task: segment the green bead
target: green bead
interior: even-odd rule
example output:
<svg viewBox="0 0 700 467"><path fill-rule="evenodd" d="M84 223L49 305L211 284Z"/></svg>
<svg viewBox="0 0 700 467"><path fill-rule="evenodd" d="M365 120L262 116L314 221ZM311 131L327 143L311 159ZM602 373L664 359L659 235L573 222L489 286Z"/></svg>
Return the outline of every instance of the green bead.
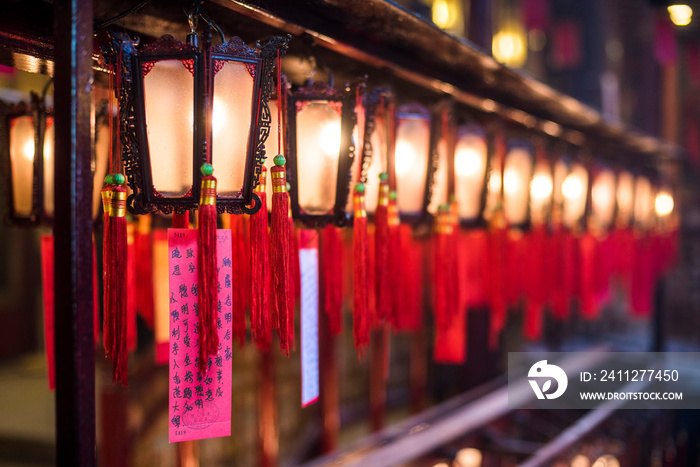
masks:
<svg viewBox="0 0 700 467"><path fill-rule="evenodd" d="M214 169L212 165L208 163L204 163L201 167L201 172L203 176L208 176L213 174Z"/></svg>
<svg viewBox="0 0 700 467"><path fill-rule="evenodd" d="M114 176L111 174L107 174L105 177L104 181L105 185L113 185L114 183Z"/></svg>
<svg viewBox="0 0 700 467"><path fill-rule="evenodd" d="M451 207L447 204L441 204L440 206L439 204L438 210L441 212L449 212L450 208Z"/></svg>
<svg viewBox="0 0 700 467"><path fill-rule="evenodd" d="M288 181L286 184L286 188L287 192L290 192L291 190L291 185Z"/></svg>
<svg viewBox="0 0 700 467"><path fill-rule="evenodd" d="M365 191L365 185L362 183L357 183L355 186L355 191L358 193L364 193Z"/></svg>
<svg viewBox="0 0 700 467"><path fill-rule="evenodd" d="M379 180L383 182L388 180L388 174L389 173L383 172L379 174Z"/></svg>
<svg viewBox="0 0 700 467"><path fill-rule="evenodd" d="M284 166L286 162L286 160L284 156L280 154L277 154L273 159L274 164L277 166Z"/></svg>
<svg viewBox="0 0 700 467"><path fill-rule="evenodd" d="M389 196L390 200L395 201L397 200L397 192L395 190L391 190L393 191L390 191Z"/></svg>
<svg viewBox="0 0 700 467"><path fill-rule="evenodd" d="M115 185L120 185L124 184L125 180L125 178L123 174L119 173L113 175L113 180Z"/></svg>

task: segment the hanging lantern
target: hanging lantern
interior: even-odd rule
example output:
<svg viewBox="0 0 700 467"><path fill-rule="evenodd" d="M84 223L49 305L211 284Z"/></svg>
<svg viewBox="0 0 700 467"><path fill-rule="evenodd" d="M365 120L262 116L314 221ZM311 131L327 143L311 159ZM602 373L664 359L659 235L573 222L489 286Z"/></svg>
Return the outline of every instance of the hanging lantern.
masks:
<svg viewBox="0 0 700 467"><path fill-rule="evenodd" d="M485 132L482 127L475 125L462 125L457 130L454 160L455 190L454 190L458 216L462 225L478 225L482 222L481 218L485 200L488 160L488 146Z"/></svg>
<svg viewBox="0 0 700 467"><path fill-rule="evenodd" d="M451 204L450 196L453 192L454 184L454 174L453 169L455 150L455 126L453 122L453 105L451 101L445 101L438 104L435 110L432 133L435 141L434 152L435 161L432 168L431 196L428 206L428 213L437 218L441 206Z"/></svg>
<svg viewBox="0 0 700 467"><path fill-rule="evenodd" d="M635 227L643 231L649 230L653 225L653 220L655 197L651 181L645 176L640 175L636 177L634 184L634 193L633 216Z"/></svg>
<svg viewBox="0 0 700 467"><path fill-rule="evenodd" d="M528 221L528 213L530 189L530 182L533 176L534 165L533 148L528 142L511 142L505 155L503 175L503 205L505 219L508 224L515 227L524 227Z"/></svg>
<svg viewBox="0 0 700 467"><path fill-rule="evenodd" d="M614 172L608 169L602 169L596 174L593 179L591 191L591 209L589 226L593 228L596 233L600 233L607 232L612 226L615 217L616 195L616 178Z"/></svg>
<svg viewBox="0 0 700 467"><path fill-rule="evenodd" d="M583 164L576 162L571 165L569 173L563 181L561 187L561 191L563 199L562 221L564 226L572 230L576 230L584 228L583 222L586 212L588 185L588 172Z"/></svg>
<svg viewBox="0 0 700 467"><path fill-rule="evenodd" d="M656 214L660 220L666 219L673 213L674 209L674 199L672 194L668 189L664 188L659 191L656 195L654 205Z"/></svg>
<svg viewBox="0 0 700 467"><path fill-rule="evenodd" d="M352 134L356 122L355 107L355 91L347 84L341 92L322 82L314 82L291 93L287 99L288 147L288 179L291 185L291 204L293 217L312 227L334 223L340 226L346 224L348 219L347 204L350 175L355 149Z"/></svg>
<svg viewBox="0 0 700 467"><path fill-rule="evenodd" d="M550 217L550 213L552 209L554 185L553 182L553 173L551 163L544 158L540 158L536 163L533 176L530 185L530 217L531 223L535 226L546 225Z"/></svg>
<svg viewBox="0 0 700 467"><path fill-rule="evenodd" d="M621 228L628 227L632 220L634 205L634 178L630 172L623 171L618 174L616 193L616 202L617 206L616 219L617 226Z"/></svg>
<svg viewBox="0 0 700 467"><path fill-rule="evenodd" d="M401 106L396 112L396 138L393 169L395 173L396 181L397 200L402 222L417 224L425 220L432 193L432 183L435 166L433 162L437 145L434 140L434 134L431 130L432 117L428 109L416 103Z"/></svg>
<svg viewBox="0 0 700 467"><path fill-rule="evenodd" d="M41 95L32 92L29 105L23 102L13 106L2 103L0 107L4 124L1 131L6 133L2 135L4 158L7 162L7 183L9 194L9 219L17 225L30 226L52 222L54 209L53 186L54 180L53 176L54 140L53 109L46 107L46 93L50 80Z"/></svg>
<svg viewBox="0 0 700 467"><path fill-rule="evenodd" d="M119 97L120 138L125 172L133 193L128 200L128 209L135 213L184 211L196 207L200 198L201 180L200 166L209 159L215 167L218 180L216 205L219 212L240 213L257 211L261 206L260 200L253 192L266 157L264 143L270 130L270 111L268 103L273 84L271 73L277 56L285 52L289 37L273 37L264 44L257 43L257 49L249 48L238 36L215 46L211 46L211 26L207 30L203 47L199 47L195 31L196 23L190 16L191 31L185 44L168 35L137 50L136 42L123 33L112 33L111 47L107 54L109 62L114 63L121 85Z"/></svg>

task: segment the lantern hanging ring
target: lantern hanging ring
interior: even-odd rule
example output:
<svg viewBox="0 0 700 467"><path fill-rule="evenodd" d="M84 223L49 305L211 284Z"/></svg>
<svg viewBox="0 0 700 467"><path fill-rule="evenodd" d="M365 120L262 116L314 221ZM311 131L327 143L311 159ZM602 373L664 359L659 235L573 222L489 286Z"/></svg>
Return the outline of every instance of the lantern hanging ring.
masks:
<svg viewBox="0 0 700 467"><path fill-rule="evenodd" d="M201 8L201 5L205 2L202 0L194 0L192 10L184 12L188 15L188 21L192 34L196 33L196 29L198 24L198 18L202 18L207 24L217 31L221 39L222 43L226 42L225 36L222 30Z"/></svg>

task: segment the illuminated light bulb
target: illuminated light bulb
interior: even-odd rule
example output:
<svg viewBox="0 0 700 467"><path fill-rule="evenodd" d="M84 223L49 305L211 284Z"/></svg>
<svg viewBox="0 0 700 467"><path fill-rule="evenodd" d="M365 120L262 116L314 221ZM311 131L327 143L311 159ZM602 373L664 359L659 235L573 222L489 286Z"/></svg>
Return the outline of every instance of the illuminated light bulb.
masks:
<svg viewBox="0 0 700 467"><path fill-rule="evenodd" d="M665 192L661 192L656 196L655 203L655 208L657 215L661 216L665 216L670 214L673 210L674 206L674 202L673 197L669 194Z"/></svg>
<svg viewBox="0 0 700 467"><path fill-rule="evenodd" d="M500 191L501 187L501 179L500 174L499 172L494 170L489 178L488 187L489 192L496 193Z"/></svg>
<svg viewBox="0 0 700 467"><path fill-rule="evenodd" d="M408 142L399 140L396 144L395 155L395 168L397 175L404 175L410 172L416 159L416 152L413 146Z"/></svg>
<svg viewBox="0 0 700 467"><path fill-rule="evenodd" d="M463 448L456 453L455 462L461 467L480 467L482 464L482 454L480 450L473 448Z"/></svg>
<svg viewBox="0 0 700 467"><path fill-rule="evenodd" d="M590 460L586 456L582 454L577 454L571 461L570 466L573 467L589 467L592 465L591 464Z"/></svg>
<svg viewBox="0 0 700 467"><path fill-rule="evenodd" d="M34 159L35 153L35 148L34 141L30 139L31 140L27 140L23 146L22 151L23 156L28 160L31 161Z"/></svg>
<svg viewBox="0 0 700 467"><path fill-rule="evenodd" d="M551 178L546 174L538 174L532 180L530 189L532 197L539 200L546 199L551 195L553 188L553 184Z"/></svg>
<svg viewBox="0 0 700 467"><path fill-rule="evenodd" d="M484 168L484 158L475 148L469 147L464 147L462 148L457 148L455 159L455 169L458 176L464 177L473 176L479 174L483 174Z"/></svg>
<svg viewBox="0 0 700 467"><path fill-rule="evenodd" d="M455 15L451 10L450 6L446 0L435 0L432 6L432 20L439 28L443 29L447 29L451 27L455 24Z"/></svg>
<svg viewBox="0 0 700 467"><path fill-rule="evenodd" d="M492 43L492 52L495 59L500 62L511 66L518 67L522 66L525 62L526 56L526 49L523 37L515 32L511 31L502 31L494 35Z"/></svg>
<svg viewBox="0 0 700 467"><path fill-rule="evenodd" d="M322 127L319 134L319 139L320 145L324 152L326 157L336 159L338 158L340 147L341 129L337 122L326 122Z"/></svg>
<svg viewBox="0 0 700 467"><path fill-rule="evenodd" d="M692 16L693 12L692 8L688 5L684 4L675 4L667 7L671 20L675 25L680 26L685 26L689 24L692 20Z"/></svg>
<svg viewBox="0 0 700 467"><path fill-rule="evenodd" d="M572 200L579 198L583 192L583 186L580 179L574 174L569 174L571 175L567 176L562 185L562 193L565 198Z"/></svg>

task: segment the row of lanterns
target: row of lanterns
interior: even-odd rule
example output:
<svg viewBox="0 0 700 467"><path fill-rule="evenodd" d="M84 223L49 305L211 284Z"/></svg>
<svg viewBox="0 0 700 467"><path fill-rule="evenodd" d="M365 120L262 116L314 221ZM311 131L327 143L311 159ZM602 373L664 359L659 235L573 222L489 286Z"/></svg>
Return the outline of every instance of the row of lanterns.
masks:
<svg viewBox="0 0 700 467"><path fill-rule="evenodd" d="M239 37L212 47L210 27L200 47L191 15L192 32L185 44L168 35L139 49L125 33L112 34L105 56L118 85L115 90L119 105L116 143L106 142L104 127L98 128L96 171L105 173L111 147L117 148L130 190L126 208L137 216L158 211L180 215L198 207L202 184L212 171L199 171L205 162L214 165L218 179L215 203L218 213L260 215L264 164L271 168L272 154L279 152L287 156L274 161L287 169L291 217L306 228L354 225L356 235L361 234L356 217L365 213L376 222L376 238L382 237L380 222L401 223L407 235L420 237L435 220L436 253L448 268L435 267L436 277L457 266L448 257L455 244L439 247L441 233L450 236L458 226L470 229L564 229L576 236L585 232L601 238L614 228L633 228L640 233L676 228L672 196L651 172L635 174L619 166L597 162L585 151L492 116L464 111L453 103L441 103L431 109L419 103L399 103L392 91L384 88L367 89L364 79L338 89L317 80L293 90L279 74L289 37L275 37L250 49ZM34 97L31 106L21 106L7 112L7 152L11 176L11 218L26 225L52 219L52 114L42 98ZM366 329L355 329L358 347L367 343ZM441 293L434 289L436 314L440 316ZM377 263L387 261L375 243ZM368 268L356 255L354 268ZM355 283L355 294L365 294L362 287ZM356 296L356 308L367 300ZM492 325L496 334L503 323ZM384 216L388 206L394 215ZM120 168L119 160L108 165Z"/></svg>

